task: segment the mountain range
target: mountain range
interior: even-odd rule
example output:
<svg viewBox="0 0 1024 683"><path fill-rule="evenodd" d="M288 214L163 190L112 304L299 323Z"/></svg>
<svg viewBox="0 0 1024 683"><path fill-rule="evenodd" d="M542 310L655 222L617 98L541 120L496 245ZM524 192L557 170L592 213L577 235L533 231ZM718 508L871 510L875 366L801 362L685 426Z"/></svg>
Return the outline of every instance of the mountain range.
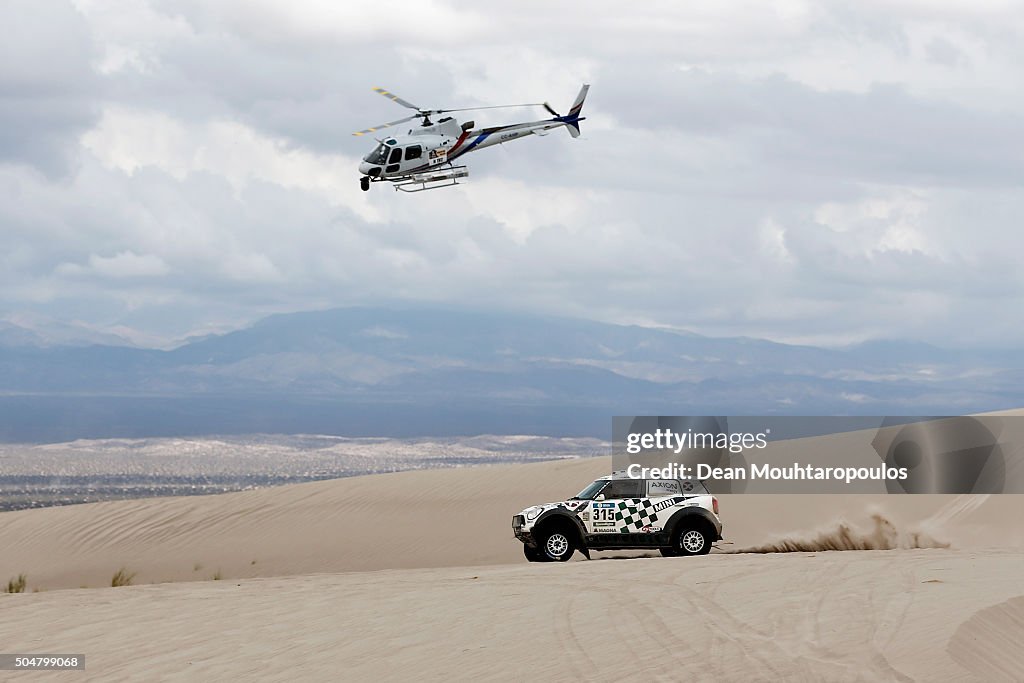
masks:
<svg viewBox="0 0 1024 683"><path fill-rule="evenodd" d="M162 350L67 339L55 342L9 322L0 327L0 441L53 441L84 438L244 433L313 433L402 437L491 433L609 437L612 414L764 415L776 414L883 415L955 414L1024 406L1024 363L1014 350L949 350L915 342L875 341L837 350L741 337L708 337L685 332L536 315L423 309L350 308L274 315L242 330L190 340L177 348Z"/></svg>

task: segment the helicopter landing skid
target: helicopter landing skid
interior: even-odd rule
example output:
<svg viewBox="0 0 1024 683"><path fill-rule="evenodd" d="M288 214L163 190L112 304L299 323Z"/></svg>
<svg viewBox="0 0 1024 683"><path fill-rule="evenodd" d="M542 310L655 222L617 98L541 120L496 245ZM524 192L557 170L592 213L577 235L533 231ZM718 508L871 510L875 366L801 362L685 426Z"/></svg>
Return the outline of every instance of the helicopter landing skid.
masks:
<svg viewBox="0 0 1024 683"><path fill-rule="evenodd" d="M405 177L392 180L395 190L410 193L453 186L460 184L459 179L467 178L469 174L467 166L461 165L414 174Z"/></svg>

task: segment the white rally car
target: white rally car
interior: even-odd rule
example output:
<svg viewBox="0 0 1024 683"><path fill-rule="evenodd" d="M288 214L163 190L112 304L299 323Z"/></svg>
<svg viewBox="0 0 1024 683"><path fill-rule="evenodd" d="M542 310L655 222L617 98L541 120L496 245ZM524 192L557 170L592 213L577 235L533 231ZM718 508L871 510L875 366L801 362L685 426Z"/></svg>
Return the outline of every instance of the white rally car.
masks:
<svg viewBox="0 0 1024 683"><path fill-rule="evenodd" d="M567 561L577 549L589 557L589 550L642 549L658 548L664 556L708 554L714 542L722 539L722 528L717 501L698 480L640 479L627 477L624 473L617 473L596 480L575 496L565 501L529 507L513 517L512 525L515 537L524 543L524 554L529 561Z"/></svg>

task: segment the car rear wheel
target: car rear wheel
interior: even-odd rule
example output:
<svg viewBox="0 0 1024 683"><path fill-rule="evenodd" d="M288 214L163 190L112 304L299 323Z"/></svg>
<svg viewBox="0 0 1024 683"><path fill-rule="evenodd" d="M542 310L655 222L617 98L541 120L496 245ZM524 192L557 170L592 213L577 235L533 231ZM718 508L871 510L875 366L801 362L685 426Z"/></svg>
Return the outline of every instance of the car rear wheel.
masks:
<svg viewBox="0 0 1024 683"><path fill-rule="evenodd" d="M709 554L711 548L712 540L705 525L698 523L690 523L682 522L675 533L672 548L677 555L688 556Z"/></svg>
<svg viewBox="0 0 1024 683"><path fill-rule="evenodd" d="M568 561L571 557L575 549L574 543L571 534L564 530L556 528L543 534L539 545L540 551L546 560L562 562Z"/></svg>

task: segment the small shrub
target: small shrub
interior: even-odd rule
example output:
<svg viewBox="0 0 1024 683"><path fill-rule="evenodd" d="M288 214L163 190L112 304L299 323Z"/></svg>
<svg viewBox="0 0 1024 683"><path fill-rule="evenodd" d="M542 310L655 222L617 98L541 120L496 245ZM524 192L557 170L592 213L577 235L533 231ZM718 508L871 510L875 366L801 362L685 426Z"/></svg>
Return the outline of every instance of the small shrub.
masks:
<svg viewBox="0 0 1024 683"><path fill-rule="evenodd" d="M130 573L122 566L113 576L111 582L112 587L131 586L136 573Z"/></svg>
<svg viewBox="0 0 1024 683"><path fill-rule="evenodd" d="M6 593L24 593L27 585L27 578L25 574L20 574L15 578L13 578L9 581L5 590Z"/></svg>

